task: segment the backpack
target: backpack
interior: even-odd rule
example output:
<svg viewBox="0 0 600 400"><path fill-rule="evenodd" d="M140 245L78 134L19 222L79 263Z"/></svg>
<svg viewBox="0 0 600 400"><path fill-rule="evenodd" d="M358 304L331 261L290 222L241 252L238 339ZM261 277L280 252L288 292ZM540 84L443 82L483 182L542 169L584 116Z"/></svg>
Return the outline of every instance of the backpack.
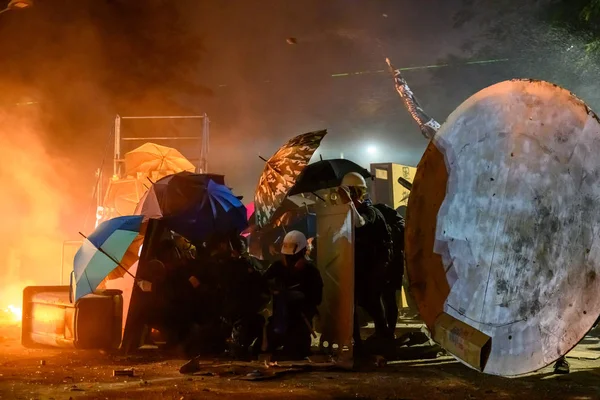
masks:
<svg viewBox="0 0 600 400"><path fill-rule="evenodd" d="M392 261L389 269L390 279L395 281L400 280L399 285L401 283L404 267L404 262L403 258L404 252L404 239L405 221L403 217L392 208L385 204L375 204L374 206L383 216L389 228L392 238ZM396 268L393 267L395 264Z"/></svg>
<svg viewBox="0 0 600 400"><path fill-rule="evenodd" d="M392 238L385 218L379 210L372 205L364 205L371 209L376 215L375 221L364 226L356 229L355 244L355 259L359 267L363 267L368 265L382 267L382 272L385 266L390 262L392 253Z"/></svg>
<svg viewBox="0 0 600 400"><path fill-rule="evenodd" d="M405 221L403 217L392 208L385 204L375 204L374 207L378 209L383 216L390 230L394 244L394 250L400 252L404 252L404 239Z"/></svg>

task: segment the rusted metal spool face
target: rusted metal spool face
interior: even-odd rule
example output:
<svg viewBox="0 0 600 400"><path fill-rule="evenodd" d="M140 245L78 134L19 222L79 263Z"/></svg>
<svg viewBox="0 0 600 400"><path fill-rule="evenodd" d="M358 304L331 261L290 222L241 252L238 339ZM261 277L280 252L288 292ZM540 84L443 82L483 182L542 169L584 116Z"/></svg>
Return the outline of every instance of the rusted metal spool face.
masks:
<svg viewBox="0 0 600 400"><path fill-rule="evenodd" d="M409 201L407 217L406 258L411 290L426 324L431 328L437 315L445 312L492 337L492 349L484 373L509 376L528 373L549 365L576 345L590 328L600 313L600 124L596 115L580 100L568 91L547 82L524 80L514 80L496 84L475 94L452 113L427 149L418 167Z"/></svg>

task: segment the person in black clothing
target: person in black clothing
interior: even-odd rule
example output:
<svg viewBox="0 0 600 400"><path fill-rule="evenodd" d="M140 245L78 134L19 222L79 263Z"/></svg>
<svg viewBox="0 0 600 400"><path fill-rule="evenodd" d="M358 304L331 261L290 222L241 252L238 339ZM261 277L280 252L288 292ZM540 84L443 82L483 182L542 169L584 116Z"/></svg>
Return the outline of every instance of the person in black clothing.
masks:
<svg viewBox="0 0 600 400"><path fill-rule="evenodd" d="M184 277L187 285L186 291L191 291L190 299L187 303L181 305L186 307L193 322L183 345L188 356L221 354L225 349L227 339L230 333L230 326L223 320L224 306L223 295L224 295L222 274L229 257L229 246L227 240L222 237L213 237L204 251L198 253L199 257L189 262L181 273Z"/></svg>
<svg viewBox="0 0 600 400"><path fill-rule="evenodd" d="M179 369L183 373L192 373L200 369L200 358L207 355L218 355L227 349L234 358L247 358L250 345L262 337L264 318L259 314L269 297L267 286L261 275L243 255L243 246L239 243L240 237L235 232L230 235L216 235L209 240L204 259L196 261L190 281L195 290L194 315L195 323L188 344L188 355L195 357Z"/></svg>
<svg viewBox="0 0 600 400"><path fill-rule="evenodd" d="M184 339L188 333L193 321L190 314L191 308L190 301L193 295L192 288L182 273L183 269L183 263L175 243L172 239L164 239L158 244L155 254L155 258L149 262L146 273L152 284L152 289L149 294L151 298L151 305L148 309L147 323L150 327L159 329L166 339L168 348L176 348Z"/></svg>
<svg viewBox="0 0 600 400"><path fill-rule="evenodd" d="M404 271L404 238L405 222L403 217L394 209L384 204L379 203L372 206L379 210L383 216L390 230L393 245L391 258L386 271L385 282L382 294L382 299L384 306L386 319L389 330L389 338L395 339L395 330L399 314L397 293L402 290ZM371 202L368 198L365 202L371 205Z"/></svg>
<svg viewBox="0 0 600 400"><path fill-rule="evenodd" d="M375 327L375 337L385 338L389 335L389 331L382 302L382 297L388 264L390 260L392 243L390 231L380 211L365 201L367 188L365 179L359 173L349 173L344 178L338 192L343 202L350 204L355 214L355 304L365 309L373 320ZM362 342L357 314L355 310L354 333L354 349L360 352L362 348Z"/></svg>
<svg viewBox="0 0 600 400"><path fill-rule="evenodd" d="M248 262L252 266L254 270L262 274L268 265L264 266L262 262L256 257L250 254L248 247L247 240L238 235L234 238L232 238L231 245L233 258L241 258Z"/></svg>
<svg viewBox="0 0 600 400"><path fill-rule="evenodd" d="M263 350L271 352L280 348L282 357L292 359L301 359L306 357L310 354L311 336L313 334L312 321L318 312L317 308L321 303L322 299L323 283L320 273L315 265L306 258L307 242L305 235L298 231L290 231L284 238L281 251L283 259L272 264L264 275L265 279L270 282L273 295L273 315L269 320L267 328L266 343L262 344Z"/></svg>
<svg viewBox="0 0 600 400"><path fill-rule="evenodd" d="M223 317L232 326L230 351L233 356L237 358L249 355L251 344L261 342L265 320L261 313L270 299L268 286L264 278L256 268L251 257L246 251L245 243L239 235L235 234L230 238L231 252L231 257L228 262L224 264L221 271L224 281L222 287Z"/></svg>

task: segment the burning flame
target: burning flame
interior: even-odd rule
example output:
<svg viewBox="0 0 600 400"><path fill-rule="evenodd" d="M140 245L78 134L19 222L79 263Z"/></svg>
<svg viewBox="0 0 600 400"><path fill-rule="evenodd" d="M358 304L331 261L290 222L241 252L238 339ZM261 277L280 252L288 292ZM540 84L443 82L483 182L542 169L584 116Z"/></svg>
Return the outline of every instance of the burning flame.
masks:
<svg viewBox="0 0 600 400"><path fill-rule="evenodd" d="M7 312L11 313L13 317L15 320L20 322L22 319L22 308L14 306L15 305L9 305L7 309Z"/></svg>
<svg viewBox="0 0 600 400"><path fill-rule="evenodd" d="M4 319L3 317L4 322L9 323L20 323L22 319L22 309L13 305L8 305L8 306L4 311Z"/></svg>
<svg viewBox="0 0 600 400"><path fill-rule="evenodd" d="M26 281L21 282L16 282L12 284L6 284L3 282L0 286L0 325L12 325L20 323L22 319L22 312L21 301L23 290L26 286L31 286L34 282Z"/></svg>
<svg viewBox="0 0 600 400"><path fill-rule="evenodd" d="M2 196L0 206L3 210L10 210L3 218L0 228L0 324L15 324L21 320L21 300L25 286L56 284L61 278L61 266L64 227L70 223L70 213L65 213L73 204L68 183L73 181L77 175L66 160L57 156L48 150L45 139L46 133L37 122L37 114L32 111L24 115L18 113L10 114L4 110L0 110L0 161L0 174L3 180L3 186L10 195Z"/></svg>

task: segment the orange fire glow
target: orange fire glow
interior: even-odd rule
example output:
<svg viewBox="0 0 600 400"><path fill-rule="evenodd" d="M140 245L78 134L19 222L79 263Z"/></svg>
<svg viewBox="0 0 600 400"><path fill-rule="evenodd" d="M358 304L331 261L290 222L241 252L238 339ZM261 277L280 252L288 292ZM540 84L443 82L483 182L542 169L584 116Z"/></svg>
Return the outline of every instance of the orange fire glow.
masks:
<svg viewBox="0 0 600 400"><path fill-rule="evenodd" d="M21 283L23 284L10 284L8 285L4 284L0 285L0 325L11 325L22 322L22 310L21 306L22 300L22 289L29 284Z"/></svg>
<svg viewBox="0 0 600 400"><path fill-rule="evenodd" d="M62 245L65 238L63 231L65 211L70 207L69 183L76 168L71 168L61 159L50 154L33 115L23 116L10 115L0 109L0 176L3 190L0 199L0 210L3 222L0 226L0 320L12 321L21 319L22 288L31 285L55 285L60 283L61 274Z"/></svg>
<svg viewBox="0 0 600 400"><path fill-rule="evenodd" d="M6 315L4 319L7 321L12 322L21 322L22 318L22 308L14 306L15 305L8 305L8 307L3 311Z"/></svg>

